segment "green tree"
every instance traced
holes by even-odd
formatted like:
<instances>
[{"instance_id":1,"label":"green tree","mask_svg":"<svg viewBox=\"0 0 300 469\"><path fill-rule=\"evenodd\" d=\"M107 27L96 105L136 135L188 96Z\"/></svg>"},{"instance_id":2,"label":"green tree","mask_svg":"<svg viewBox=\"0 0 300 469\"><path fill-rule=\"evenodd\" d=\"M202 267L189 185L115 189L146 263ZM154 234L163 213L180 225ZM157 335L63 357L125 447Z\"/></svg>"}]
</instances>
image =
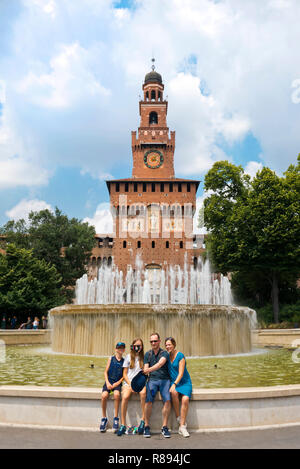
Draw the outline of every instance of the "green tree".
<instances>
[{"instance_id":1,"label":"green tree","mask_svg":"<svg viewBox=\"0 0 300 469\"><path fill-rule=\"evenodd\" d=\"M48 210L43 210L39 212L30 212L28 224L23 220L15 222L13 221L8 222L1 230L2 234L6 235L8 244L12 242L21 247L32 249L34 256L54 265L61 278L61 285L64 295L71 301L76 280L86 273L86 267L95 243L95 229L87 224L82 222L75 218L70 219L57 208L54 213Z\"/></svg>"},{"instance_id":2,"label":"green tree","mask_svg":"<svg viewBox=\"0 0 300 469\"><path fill-rule=\"evenodd\" d=\"M216 268L222 272L234 271L247 272L251 271L258 272L266 278L270 285L274 317L275 322L279 321L279 277L292 274L296 277L299 273L300 249L300 154L297 166L291 165L282 178L268 168L263 168L252 181L243 172L242 168L232 165L225 161L216 163L208 173L205 179L205 189L214 191L212 195L205 199L205 224L210 233L207 245Z\"/></svg>"},{"instance_id":3,"label":"green tree","mask_svg":"<svg viewBox=\"0 0 300 469\"><path fill-rule=\"evenodd\" d=\"M6 254L0 254L0 312L3 314L14 314L18 315L20 319L24 319L26 315L36 315L45 314L50 308L64 303L64 299L61 293L60 287L61 279L54 266L43 260L36 259L33 255L32 251L22 248L18 248L13 244L9 244L6 249Z\"/></svg>"}]
</instances>

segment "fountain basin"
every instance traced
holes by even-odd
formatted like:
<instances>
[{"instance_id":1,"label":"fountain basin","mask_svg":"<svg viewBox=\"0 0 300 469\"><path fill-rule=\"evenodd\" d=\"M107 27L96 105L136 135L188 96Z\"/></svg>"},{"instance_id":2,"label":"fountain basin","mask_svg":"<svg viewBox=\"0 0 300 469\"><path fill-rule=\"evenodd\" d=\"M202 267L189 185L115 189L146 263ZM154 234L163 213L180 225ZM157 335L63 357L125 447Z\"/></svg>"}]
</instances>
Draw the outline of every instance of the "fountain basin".
<instances>
[{"instance_id":1,"label":"fountain basin","mask_svg":"<svg viewBox=\"0 0 300 469\"><path fill-rule=\"evenodd\" d=\"M264 388L216 389L202 389L194 390L188 416L188 429L192 431L201 431L247 428L247 429L267 426L290 425L300 424L300 385L290 385ZM0 386L0 417L2 425L26 425L53 428L69 428L99 431L99 422L101 417L100 394L99 390L88 388L49 388L34 386ZM128 409L127 421L128 425L136 425L141 416L139 396L132 396ZM159 397L153 405L151 424L151 430L159 432L161 428L161 413L162 403ZM108 417L112 422L114 401L110 399L108 403ZM177 425L173 411L169 421L170 426L176 433Z\"/></svg>"},{"instance_id":2,"label":"fountain basin","mask_svg":"<svg viewBox=\"0 0 300 469\"><path fill-rule=\"evenodd\" d=\"M245 307L214 305L162 305L140 304L90 305L66 305L51 309L50 314L53 329L52 340L52 349L56 352L105 356L109 355L114 351L115 345L120 340L124 341L127 345L131 344L133 339L138 337L142 338L147 350L150 334L157 331L160 335L163 342L166 337L172 336L176 339L178 347L186 356L194 356L224 355L251 352L251 328L254 324L256 319L255 311Z\"/></svg>"}]
</instances>

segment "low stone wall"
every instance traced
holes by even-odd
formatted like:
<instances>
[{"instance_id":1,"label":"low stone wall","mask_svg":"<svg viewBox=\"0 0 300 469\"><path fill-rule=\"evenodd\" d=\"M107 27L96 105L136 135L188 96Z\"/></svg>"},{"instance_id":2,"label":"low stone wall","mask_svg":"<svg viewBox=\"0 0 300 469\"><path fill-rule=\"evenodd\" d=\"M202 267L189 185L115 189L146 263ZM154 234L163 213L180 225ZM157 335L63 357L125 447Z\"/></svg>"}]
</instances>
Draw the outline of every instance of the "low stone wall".
<instances>
[{"instance_id":1,"label":"low stone wall","mask_svg":"<svg viewBox=\"0 0 300 469\"><path fill-rule=\"evenodd\" d=\"M252 344L255 346L264 347L271 346L275 346L287 348L300 347L300 329L261 329L252 331ZM292 344L298 340L298 344L294 345Z\"/></svg>"},{"instance_id":2,"label":"low stone wall","mask_svg":"<svg viewBox=\"0 0 300 469\"><path fill-rule=\"evenodd\" d=\"M51 344L51 332L50 328L45 330L0 330L0 340L4 341L6 345L25 345L46 344Z\"/></svg>"},{"instance_id":3,"label":"low stone wall","mask_svg":"<svg viewBox=\"0 0 300 469\"><path fill-rule=\"evenodd\" d=\"M300 385L290 385L259 388L208 389L198 389L194 391L190 405L188 420L188 427L191 431L226 428L230 429L300 423ZM85 388L67 388L24 386L0 386L0 424L33 425L48 427L64 427L98 430L101 416L101 393L97 389ZM129 404L127 424L138 424L140 417L140 404L138 396L133 396ZM158 432L161 427L161 416L162 402L158 399L153 406L151 422L151 429ZM110 423L113 417L113 399L108 401L108 414ZM176 431L177 427L173 410L169 423L171 428Z\"/></svg>"}]
</instances>

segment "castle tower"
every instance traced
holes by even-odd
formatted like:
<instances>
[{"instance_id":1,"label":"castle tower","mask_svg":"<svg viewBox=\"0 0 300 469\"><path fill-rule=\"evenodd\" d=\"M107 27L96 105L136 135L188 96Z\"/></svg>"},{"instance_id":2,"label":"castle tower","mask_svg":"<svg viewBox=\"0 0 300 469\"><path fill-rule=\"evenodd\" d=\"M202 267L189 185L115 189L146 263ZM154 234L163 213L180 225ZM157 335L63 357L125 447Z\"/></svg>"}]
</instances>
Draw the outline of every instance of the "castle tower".
<instances>
[{"instance_id":1,"label":"castle tower","mask_svg":"<svg viewBox=\"0 0 300 469\"><path fill-rule=\"evenodd\" d=\"M113 263L125 273L131 265L135 270L137 258L142 268L153 269L165 269L171 265L178 265L182 268L186 262L190 266L193 262L193 217L196 207L196 193L200 181L176 178L174 171L175 131L170 132L167 123L168 102L164 98L164 86L161 76L152 65L152 70L146 74L143 85L143 99L139 103L140 125L137 132L132 131L132 146L133 166L131 178L106 181L110 196L110 201L114 222L114 237L112 249Z\"/></svg>"},{"instance_id":2,"label":"castle tower","mask_svg":"<svg viewBox=\"0 0 300 469\"><path fill-rule=\"evenodd\" d=\"M133 169L132 174L132 178L165 178L169 179L174 177L175 130L171 132L171 136L169 136L169 129L167 126L167 113L168 103L163 97L164 88L161 75L155 71L153 64L152 71L145 76L143 87L144 99L139 104L140 122L140 126L138 130L138 136L136 131L132 132Z\"/></svg>"}]
</instances>

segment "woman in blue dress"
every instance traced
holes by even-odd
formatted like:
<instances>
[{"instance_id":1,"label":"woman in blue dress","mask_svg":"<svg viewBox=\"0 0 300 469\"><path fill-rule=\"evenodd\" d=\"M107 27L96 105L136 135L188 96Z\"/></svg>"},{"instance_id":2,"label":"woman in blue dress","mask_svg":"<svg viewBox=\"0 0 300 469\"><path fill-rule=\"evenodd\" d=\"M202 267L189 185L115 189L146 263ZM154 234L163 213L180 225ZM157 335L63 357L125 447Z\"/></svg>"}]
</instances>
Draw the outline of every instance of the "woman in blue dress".
<instances>
[{"instance_id":1,"label":"woman in blue dress","mask_svg":"<svg viewBox=\"0 0 300 469\"><path fill-rule=\"evenodd\" d=\"M165 340L165 347L169 354L168 368L171 380L171 384L170 391L172 399L172 402L176 416L177 421L179 424L179 434L185 437L189 437L186 421L189 405L189 401L192 395L192 382L186 366L186 361L184 355L176 350L176 342L174 338L170 337ZM181 404L181 412L180 409L180 405L179 396L182 395Z\"/></svg>"}]
</instances>

